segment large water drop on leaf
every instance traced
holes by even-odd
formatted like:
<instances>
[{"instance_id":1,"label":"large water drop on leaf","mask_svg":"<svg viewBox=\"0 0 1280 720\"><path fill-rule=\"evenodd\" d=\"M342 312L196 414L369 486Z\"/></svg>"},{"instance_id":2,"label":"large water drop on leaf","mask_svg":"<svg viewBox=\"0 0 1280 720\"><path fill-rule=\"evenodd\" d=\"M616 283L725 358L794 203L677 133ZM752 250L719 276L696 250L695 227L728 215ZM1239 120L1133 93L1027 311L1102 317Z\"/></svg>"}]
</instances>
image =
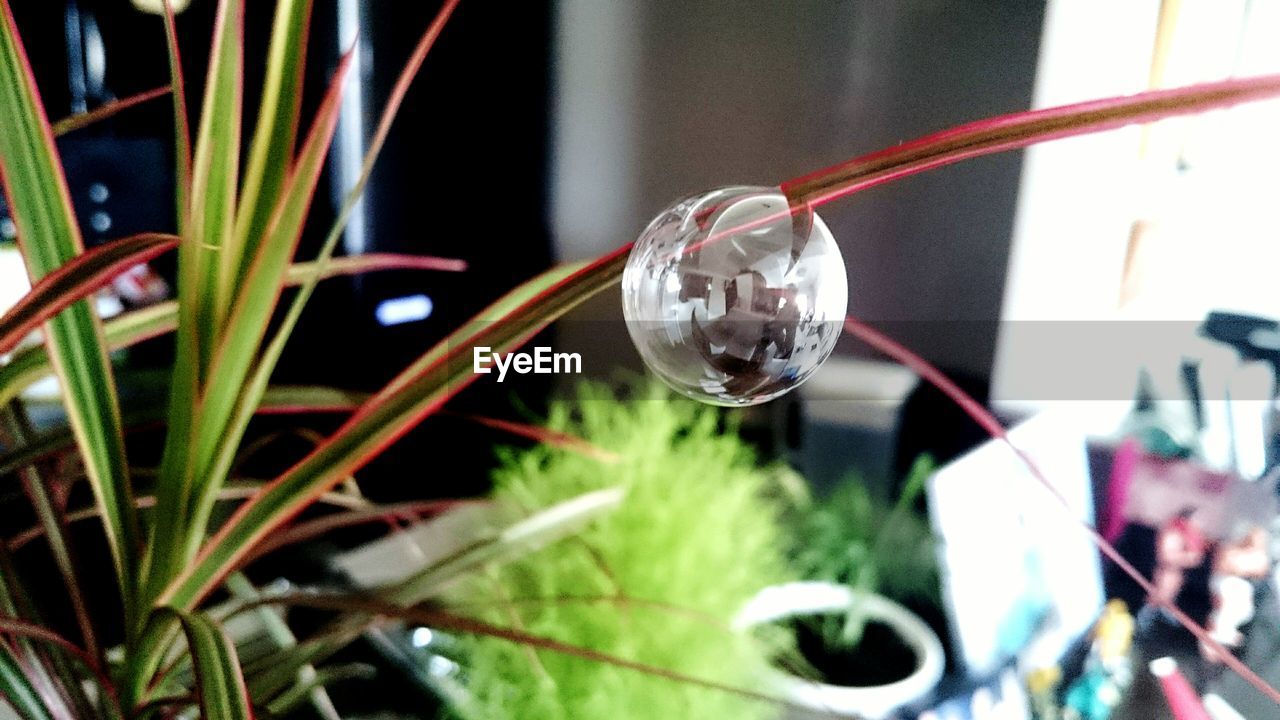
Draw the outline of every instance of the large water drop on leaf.
<instances>
[{"instance_id":1,"label":"large water drop on leaf","mask_svg":"<svg viewBox=\"0 0 1280 720\"><path fill-rule=\"evenodd\" d=\"M828 227L808 208L790 208L786 197L776 188L733 187L714 190L679 201L659 214L639 237L631 253L622 280L624 314L631 337L648 367L672 388L685 395L712 404L733 406L759 404L791 390L810 376L832 352L840 333L847 303L847 282L843 260Z\"/></svg>"}]
</instances>

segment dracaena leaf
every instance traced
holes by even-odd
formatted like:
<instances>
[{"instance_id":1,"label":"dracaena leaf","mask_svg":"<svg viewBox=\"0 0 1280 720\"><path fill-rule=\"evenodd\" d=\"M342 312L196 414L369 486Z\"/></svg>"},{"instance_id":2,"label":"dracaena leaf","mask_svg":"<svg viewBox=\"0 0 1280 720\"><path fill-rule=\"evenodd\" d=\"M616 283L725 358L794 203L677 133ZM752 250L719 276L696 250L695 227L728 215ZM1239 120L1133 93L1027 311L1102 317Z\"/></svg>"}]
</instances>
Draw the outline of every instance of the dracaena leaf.
<instances>
[{"instance_id":1,"label":"dracaena leaf","mask_svg":"<svg viewBox=\"0 0 1280 720\"><path fill-rule=\"evenodd\" d=\"M262 351L255 369L236 399L231 422L232 434L240 434L257 411L256 401L264 392L287 341L314 289L317 281L332 263L332 254L349 217L360 197L411 83L458 4L459 0L445 0L435 17L423 34L393 87L363 161L360 173L354 185L348 192L315 260L317 275L303 282L284 315L274 336ZM224 443L214 459L214 474L218 476L231 462L233 447Z\"/></svg>"},{"instance_id":2,"label":"dracaena leaf","mask_svg":"<svg viewBox=\"0 0 1280 720\"><path fill-rule=\"evenodd\" d=\"M280 714L288 711L309 699L318 714L327 719L340 717L325 689L328 681L342 678L328 674L321 675L313 665L307 664L299 668L293 677L295 681L286 701L269 703L266 708L273 714ZM297 639L278 609L262 605L255 608L258 619L278 648L283 649L298 647ZM226 586L233 596L242 601L259 601L263 595L241 572L229 576ZM255 693L253 685L245 674L249 695L254 705L262 706L269 698Z\"/></svg>"},{"instance_id":3,"label":"dracaena leaf","mask_svg":"<svg viewBox=\"0 0 1280 720\"><path fill-rule=\"evenodd\" d=\"M185 635L196 678L196 693L203 718L222 720L252 720L253 714L247 690L234 645L214 620L202 614L171 611L178 619Z\"/></svg>"},{"instance_id":4,"label":"dracaena leaf","mask_svg":"<svg viewBox=\"0 0 1280 720\"><path fill-rule=\"evenodd\" d=\"M290 686L296 683L300 673L329 657L356 638L364 628L363 627L327 633L279 650L245 667L246 680L251 698L259 702L272 700L288 690Z\"/></svg>"},{"instance_id":5,"label":"dracaena leaf","mask_svg":"<svg viewBox=\"0 0 1280 720\"><path fill-rule=\"evenodd\" d=\"M188 195L191 187L192 169L190 124L185 91L185 81L173 7L166 2L163 15L170 83L169 90L173 106L175 151L175 207L179 233L184 234L189 210Z\"/></svg>"},{"instance_id":6,"label":"dracaena leaf","mask_svg":"<svg viewBox=\"0 0 1280 720\"><path fill-rule=\"evenodd\" d=\"M597 446L575 435L538 426L497 418L474 415L463 415L461 417L489 428L505 432L549 446L591 457L606 463L614 463L619 459L617 454Z\"/></svg>"},{"instance_id":7,"label":"dracaena leaf","mask_svg":"<svg viewBox=\"0 0 1280 720\"><path fill-rule=\"evenodd\" d=\"M236 443L239 434L233 430L231 438L221 432L232 415L236 400L244 389L244 381L253 365L256 353L286 280L290 260L299 240L337 121L343 84L352 57L349 53L341 61L297 159L282 188L281 195L263 242L258 245L245 279L235 296L228 320L225 338L209 366L216 379L205 389L201 420L220 432L208 434L199 448L196 466L202 473L219 445Z\"/></svg>"},{"instance_id":8,"label":"dracaena leaf","mask_svg":"<svg viewBox=\"0 0 1280 720\"><path fill-rule=\"evenodd\" d=\"M61 505L54 500L48 481L34 463L18 465L16 473L47 538L50 552L62 578L88 654L97 657L100 652L80 581L73 559L72 545L67 533L67 522ZM91 706L75 671L60 653L48 658L51 668L60 678L62 687L79 715L91 714ZM31 427L25 412L18 406L9 406L2 409L6 444L20 444L24 447L30 439Z\"/></svg>"},{"instance_id":9,"label":"dracaena leaf","mask_svg":"<svg viewBox=\"0 0 1280 720\"><path fill-rule=\"evenodd\" d=\"M168 425L162 458L162 470L172 476L174 469L184 467L192 429L191 420L198 391L201 360L198 336L203 294L200 262L205 252L191 227L191 194L193 182L192 142L185 81L174 8L166 1L162 6L174 123L175 167L175 212L177 229L184 239L179 248L178 267L178 284L179 302L172 303L174 322L182 327L176 337L174 369L171 376L168 407L173 411L173 419ZM151 587L163 581L151 580L155 573L151 568L155 561L155 537L153 528L141 571L143 605L152 595ZM141 631L140 624L129 627L130 632Z\"/></svg>"},{"instance_id":10,"label":"dracaena leaf","mask_svg":"<svg viewBox=\"0 0 1280 720\"><path fill-rule=\"evenodd\" d=\"M427 270L456 272L466 270L465 262L456 259L386 253L336 258L322 266L315 262L294 263L286 274L285 285L295 286L311 280L386 270ZM115 351L172 331L177 326L179 310L177 302L167 301L126 313L104 322L104 336L108 350ZM7 404L32 383L51 372L47 351L41 344L18 350L8 364L0 366L0 406Z\"/></svg>"},{"instance_id":11,"label":"dracaena leaf","mask_svg":"<svg viewBox=\"0 0 1280 720\"><path fill-rule=\"evenodd\" d=\"M299 678L294 684L268 703L267 708L272 714L283 715L296 709L309 700L315 704L315 693L325 693L325 688L337 683L352 680L371 680L377 676L376 669L372 666L362 663L346 663L346 664L324 667L309 671L310 666L303 667L299 674ZM328 717L338 717L335 713Z\"/></svg>"},{"instance_id":12,"label":"dracaena leaf","mask_svg":"<svg viewBox=\"0 0 1280 720\"><path fill-rule=\"evenodd\" d=\"M38 282L81 253L83 247L50 127L7 1L0 0L0 175L18 233L19 244L32 279ZM76 436L94 494L102 510L118 584L125 599L126 612L130 612L136 574L135 553L139 539L125 457L113 376L105 353L100 322L88 303L76 302L45 323L45 336L53 366L59 376L69 422Z\"/></svg>"},{"instance_id":13,"label":"dracaena leaf","mask_svg":"<svg viewBox=\"0 0 1280 720\"><path fill-rule=\"evenodd\" d=\"M688 675L671 669L643 663L513 628L503 627L430 606L404 606L388 600L368 595L306 593L269 598L272 603L334 611L349 617L374 617L393 618L445 631L500 639L535 649L558 653L688 685L703 687L783 707L789 706L788 700L753 689L738 687ZM314 660L318 654L312 652L309 659Z\"/></svg>"},{"instance_id":14,"label":"dracaena leaf","mask_svg":"<svg viewBox=\"0 0 1280 720\"><path fill-rule=\"evenodd\" d=\"M108 102L90 111L71 115L53 123L52 128L54 135L60 136L89 126L114 116L123 111L163 96L170 92L169 86L163 86Z\"/></svg>"},{"instance_id":15,"label":"dracaena leaf","mask_svg":"<svg viewBox=\"0 0 1280 720\"><path fill-rule=\"evenodd\" d=\"M15 692L22 693L25 686L46 712L60 719L66 717L70 711L67 701L56 689L55 675L58 669L51 659L42 653L29 633L13 630L18 625L32 625L42 622L39 614L16 573L7 548L0 546L0 615L9 626L11 632L0 634L7 641L0 644L8 659L15 663L14 671L21 677L15 678L4 670L0 671L8 679L0 680L0 691L6 683Z\"/></svg>"},{"instance_id":16,"label":"dracaena leaf","mask_svg":"<svg viewBox=\"0 0 1280 720\"><path fill-rule=\"evenodd\" d=\"M240 162L244 75L244 0L220 0L215 23L212 50L193 156L188 229L192 243L200 250L195 254L199 283L198 311L201 368L205 369L218 340L220 324L229 308L233 279L226 274L222 259L233 236Z\"/></svg>"},{"instance_id":17,"label":"dracaena leaf","mask_svg":"<svg viewBox=\"0 0 1280 720\"><path fill-rule=\"evenodd\" d=\"M0 695L25 720L55 720L54 716L45 705L20 664L7 646L0 645Z\"/></svg>"},{"instance_id":18,"label":"dracaena leaf","mask_svg":"<svg viewBox=\"0 0 1280 720\"><path fill-rule=\"evenodd\" d=\"M193 555L203 537L216 493L230 465L212 468L211 462L220 447L235 449L245 428L228 428L228 423L283 285L289 262L300 235L336 124L342 85L350 60L349 54L341 63L322 102L310 132L284 186L265 241L260 244L245 281L237 289L220 344L210 362L208 375L191 425L199 430L189 437L190 445L166 457L154 528L149 588L157 588Z\"/></svg>"},{"instance_id":19,"label":"dracaena leaf","mask_svg":"<svg viewBox=\"0 0 1280 720\"><path fill-rule=\"evenodd\" d=\"M78 647L60 635L41 625L20 620L10 617L0 617L0 636L10 636L38 643L54 652L74 660L94 678L100 691L99 700L99 707L106 716L113 719L123 717L111 680L104 672L93 655ZM69 680L73 679L78 683L80 678L68 675ZM4 681L0 679L0 688L4 687ZM5 673L0 669L0 676ZM0 658L0 666L4 662Z\"/></svg>"},{"instance_id":20,"label":"dracaena leaf","mask_svg":"<svg viewBox=\"0 0 1280 720\"><path fill-rule=\"evenodd\" d=\"M380 591L379 596L401 605L415 605L437 597L458 579L486 565L497 564L525 556L581 530L592 521L617 507L625 497L622 490L614 488L589 492L551 506L498 530L485 533L461 549L434 562L393 586Z\"/></svg>"},{"instance_id":21,"label":"dracaena leaf","mask_svg":"<svg viewBox=\"0 0 1280 720\"><path fill-rule=\"evenodd\" d=\"M326 535L335 530L368 523L398 520L418 520L454 508L481 502L473 500L426 500L348 509L343 511L292 525L287 529L275 534L255 548L252 559L256 559L284 547Z\"/></svg>"},{"instance_id":22,"label":"dracaena leaf","mask_svg":"<svg viewBox=\"0 0 1280 720\"><path fill-rule=\"evenodd\" d=\"M7 353L30 332L65 308L107 285L122 272L136 265L147 261L176 246L178 238L170 235L147 233L111 242L78 255L46 275L6 313L0 319L0 354Z\"/></svg>"},{"instance_id":23,"label":"dracaena leaf","mask_svg":"<svg viewBox=\"0 0 1280 720\"><path fill-rule=\"evenodd\" d=\"M170 395L171 421L168 425L161 466L160 496L166 509L152 526L144 563L143 602L149 603L157 588L163 586L181 556L183 528L190 481L190 452L200 430L194 417L210 357L218 341L220 324L231 287L220 278L220 252L233 233L238 179L243 98L243 0L219 0L215 16L213 36L198 130L194 146L190 142L189 115L185 99L185 86L172 9L165 2L165 26L168 45L177 142L178 218L183 241L179 251L178 274L179 327ZM135 624L131 631L142 630Z\"/></svg>"},{"instance_id":24,"label":"dracaena leaf","mask_svg":"<svg viewBox=\"0 0 1280 720\"><path fill-rule=\"evenodd\" d=\"M360 466L422 418L440 408L446 400L479 377L472 371L472 347L483 344L501 352L519 346L564 312L612 283L626 258L626 252L613 254L593 263L576 263L555 268L518 287L443 340L361 407L332 437L243 506L219 531L163 597L166 602L180 607L197 601L218 584L266 534Z\"/></svg>"},{"instance_id":25,"label":"dracaena leaf","mask_svg":"<svg viewBox=\"0 0 1280 720\"><path fill-rule=\"evenodd\" d=\"M244 176L241 205L238 209L233 243L224 255L224 271L233 274L236 282L243 280L248 268L246 260L254 257L260 241L265 235L287 177L287 171L291 164L299 119L303 74L312 0L281 0L277 3L268 55L266 73L257 119Z\"/></svg>"},{"instance_id":26,"label":"dracaena leaf","mask_svg":"<svg viewBox=\"0 0 1280 720\"><path fill-rule=\"evenodd\" d=\"M783 192L795 203L817 206L880 184L967 159L1025 147L1042 142L1103 131L1178 115L1187 115L1280 95L1280 74L1222 81L1090 101L1063 106L1009 114L965 124L843 162L782 184Z\"/></svg>"},{"instance_id":27,"label":"dracaena leaf","mask_svg":"<svg viewBox=\"0 0 1280 720\"><path fill-rule=\"evenodd\" d=\"M406 576L390 586L378 589L370 601L396 607L412 606L436 596L457 580L480 569L522 557L577 532L590 522L617 507L622 499L622 490L608 489L583 494L525 516L512 519L488 504L470 503L465 505L478 513L467 535L450 528L459 547L406 572ZM361 633L374 618L357 608L356 612L338 619L312 639L269 657L259 672L252 673L251 687L254 697L267 697L283 689L302 665L322 662ZM276 602L276 597L266 597L244 609ZM384 515L389 508L380 508Z\"/></svg>"},{"instance_id":28,"label":"dracaena leaf","mask_svg":"<svg viewBox=\"0 0 1280 720\"><path fill-rule=\"evenodd\" d=\"M223 487L219 494L218 500L226 502L236 502L245 500L255 494L261 487L262 483L252 482L235 482ZM344 510L360 509L367 506L368 502L348 494L340 492L331 492L321 497L318 502ZM14 535L8 539L9 550L16 551L29 543L44 536L44 529L38 524ZM94 506L66 512L66 522L71 523L85 521L97 518L101 515ZM135 497L135 506L140 510L154 507L155 496L139 495ZM443 503L433 503L439 505Z\"/></svg>"}]
</instances>

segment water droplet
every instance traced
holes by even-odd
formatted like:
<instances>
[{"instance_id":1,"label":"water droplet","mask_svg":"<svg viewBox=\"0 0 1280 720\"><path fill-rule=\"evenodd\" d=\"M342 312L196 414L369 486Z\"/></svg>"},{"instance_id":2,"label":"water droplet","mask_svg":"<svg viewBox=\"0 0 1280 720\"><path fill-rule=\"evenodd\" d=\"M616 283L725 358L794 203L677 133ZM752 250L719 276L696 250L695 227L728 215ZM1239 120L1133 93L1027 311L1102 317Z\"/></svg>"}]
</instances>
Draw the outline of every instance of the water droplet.
<instances>
[{"instance_id":1,"label":"water droplet","mask_svg":"<svg viewBox=\"0 0 1280 720\"><path fill-rule=\"evenodd\" d=\"M839 336L847 306L847 283L844 264L834 239L823 221L808 208L792 209L777 188L733 187L715 190L679 201L656 217L638 239L630 255L622 280L624 314L630 334L647 366L672 388L687 396L713 404L730 406L758 404L783 394L806 380L831 353Z\"/></svg>"}]
</instances>

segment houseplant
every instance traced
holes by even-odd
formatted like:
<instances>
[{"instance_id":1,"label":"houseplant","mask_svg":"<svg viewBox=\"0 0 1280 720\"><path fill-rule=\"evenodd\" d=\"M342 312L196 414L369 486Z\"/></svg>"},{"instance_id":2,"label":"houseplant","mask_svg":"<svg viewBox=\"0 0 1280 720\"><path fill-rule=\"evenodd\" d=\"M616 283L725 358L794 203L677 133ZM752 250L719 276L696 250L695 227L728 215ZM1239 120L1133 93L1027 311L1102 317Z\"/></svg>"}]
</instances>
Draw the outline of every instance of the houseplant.
<instances>
[{"instance_id":1,"label":"houseplant","mask_svg":"<svg viewBox=\"0 0 1280 720\"><path fill-rule=\"evenodd\" d=\"M11 404L4 465L20 472L79 618L80 642L67 641L46 628L11 567L0 574L0 621L11 642L0 649L0 691L23 718L129 717L197 705L207 717L242 717L307 684L308 668L375 617L371 609L351 609L328 633L299 646L288 638L260 676L243 677L233 647L214 619L197 609L228 581L266 536L308 505L323 499L359 465L439 404L467 380L464 365L451 361L457 343L482 336L502 350L526 338L531 326L514 323L465 326L396 379L376 401L371 397L309 457L268 484L234 483L231 474L249 418L270 402L267 380L314 283L342 266L328 259L411 80L457 3L447 1L409 59L379 124L359 182L349 195L314 266L289 266L332 138L349 57L340 64L307 132L299 138L299 95L310 2L286 0L277 4L260 104L252 135L242 142L244 29L242 2L219 2L199 128L191 135L172 13L163 24L169 42L176 139L179 236L150 235L128 238L84 254L53 139L56 129L45 116L8 3L0 4L0 173L34 289L4 319L0 352L8 353L38 324L45 343L21 349L4 368L3 393L7 406L40 371L52 369L61 383L66 412L95 506L70 512L53 493L65 485L44 476L55 439L31 436L20 404ZM106 350L176 329L177 351L166 413L164 455L154 483L147 488L130 468L124 450L121 413ZM124 640L110 656L98 642L65 531L68 518L88 511L101 523L110 549L121 615L113 628ZM176 247L179 255L178 301L131 314L104 326L81 299L122 269ZM427 573L443 582L500 549L544 540L608 508L609 502L590 502L537 527L538 533L504 531L477 541L471 554ZM430 593L422 577L364 600L386 603L379 616ZM57 125L60 132L73 129L140 101L132 98ZM498 304L493 313L517 306L553 278L547 277ZM215 506L233 497L252 497L215 528ZM380 509L361 504L339 523L380 518ZM286 285L299 285L277 326L270 325ZM172 681L174 668L193 663L195 687Z\"/></svg>"},{"instance_id":2,"label":"houseplant","mask_svg":"<svg viewBox=\"0 0 1280 720\"><path fill-rule=\"evenodd\" d=\"M892 507L874 498L858 477L846 478L828 497L815 501L801 496L797 516L791 519L793 564L803 581L769 587L753 598L736 620L745 626L775 625L770 635L780 647L775 662L782 672L773 674L773 682L791 699L808 707L879 717L927 695L941 677L945 663L942 646L933 629L904 604L938 615L940 590L934 538L926 520L917 516L912 508L934 466L928 457L921 457L913 466L901 494Z\"/></svg>"},{"instance_id":3,"label":"houseplant","mask_svg":"<svg viewBox=\"0 0 1280 720\"><path fill-rule=\"evenodd\" d=\"M50 370L58 376L77 454L93 496L93 507L77 509L99 521L108 541L124 642L110 658L95 641L93 624L82 615L77 642L53 633L25 601L21 578L8 569L0 574L0 628L10 640L0 647L0 691L21 716L38 719L83 716L131 717L196 706L207 717L241 717L301 681L301 672L368 622L390 615L427 619L435 625L581 655L582 650L419 605L429 587L520 549L495 547L530 538L530 525L482 540L475 555L434 570L423 581L362 597L293 596L262 601L323 606L342 616L325 636L282 647L270 681L243 677L234 648L203 608L271 536L332 491L384 447L473 381L471 347L511 351L565 312L619 280L629 245L593 261L557 266L513 290L416 360L382 390L351 405L352 415L303 459L264 485L236 486L229 476L249 418L270 400L270 373L316 281L339 266L329 256L412 77L458 2L447 0L410 59L381 118L364 169L313 267L289 268L338 112L345 62L300 144L297 88L310 4L302 0L279 0L262 100L251 137L243 143L243 1L220 0L199 127L191 134L172 16L167 17L176 137L179 233L124 238L87 253L82 247L49 123L37 92L7 0L0 0L0 175L34 289L0 321L0 354L10 353L32 328L43 328L43 345L19 351L0 371L0 396L10 403L30 379ZM1280 77L1223 82L1008 116L955 128L786 183L783 189L794 208L814 207L880 183L957 161L1057 138L1280 95ZM166 416L165 459L149 487L130 472L108 350L176 330L177 353ZM177 302L101 324L83 298L137 261L177 248L179 281ZM86 595L70 554L45 460L53 441L25 436L21 407L15 407L5 466L20 470L69 593ZM931 368L871 329L850 319L846 329L916 368L1000 435L999 425ZM536 522L538 545L609 508L602 503L577 503L553 516L565 522L553 532ZM166 679L170 656L195 665L195 687L175 686ZM57 124L59 129L75 128L140 101L134 97L92 115ZM289 283L301 283L276 327L269 323ZM216 504L243 500L231 517L215 522ZM348 523L379 516L379 508L361 507L343 518ZM1229 658L1228 663L1280 702L1280 695ZM1201 637L1204 631L1174 610L1176 617ZM1101 549L1118 562L1124 561L1099 537ZM365 268L358 258L345 269Z\"/></svg>"},{"instance_id":4,"label":"houseplant","mask_svg":"<svg viewBox=\"0 0 1280 720\"><path fill-rule=\"evenodd\" d=\"M494 501L543 508L587 492L615 486L625 494L618 508L567 542L510 563L485 577L472 579L450 598L495 624L514 625L529 633L725 685L748 688L766 658L762 647L728 627L734 612L758 590L789 578L783 557L784 537L771 469L761 466L750 448L714 409L677 396L653 382L637 384L622 395L600 384L582 383L572 401L553 405L548 427L580 437L617 457L606 469L583 455L542 445L505 453L495 479ZM696 685L669 686L662 680L586 659L535 652L492 637L469 640L459 660L471 702L457 707L465 718L572 718L767 717L776 707Z\"/></svg>"}]
</instances>

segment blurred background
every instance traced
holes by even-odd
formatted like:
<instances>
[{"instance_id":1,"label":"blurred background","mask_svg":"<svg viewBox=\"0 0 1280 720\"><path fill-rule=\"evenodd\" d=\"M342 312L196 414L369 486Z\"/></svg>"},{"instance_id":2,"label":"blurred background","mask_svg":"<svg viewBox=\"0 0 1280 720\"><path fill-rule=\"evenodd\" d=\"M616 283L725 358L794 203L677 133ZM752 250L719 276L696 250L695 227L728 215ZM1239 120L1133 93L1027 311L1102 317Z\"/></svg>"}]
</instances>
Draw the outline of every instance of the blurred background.
<instances>
[{"instance_id":1,"label":"blurred background","mask_svg":"<svg viewBox=\"0 0 1280 720\"><path fill-rule=\"evenodd\" d=\"M858 155L986 116L1235 76L1280 72L1280 0L820 1L678 0L488 3L465 0L411 91L363 202L343 237L343 253L406 252L462 258L470 268L462 274L384 273L322 284L282 363L281 380L370 390L511 286L559 261L594 257L634 238L660 210L681 197L723 185L773 185ZM1274 460L1271 424L1280 306L1273 275L1280 269L1280 215L1273 197L1280 171L1280 106L1267 103L972 160L858 194L821 209L847 264L851 314L876 325L935 364L1011 423L1050 411L1071 414L1070 429L1043 433L1047 444L1122 436L1138 394L1179 403L1172 425L1185 426L1188 360L1201 372L1193 402L1254 401L1257 437L1218 436L1197 425L1206 464L1258 478ZM824 369L799 392L748 415L744 431L768 454L788 459L818 489L857 471L878 498L895 498L911 464L924 452L943 465L982 443L986 434L913 375L847 337ZM168 83L162 24L142 0L13 0L51 117L62 117ZM355 179L372 127L396 74L438 4L316 0L306 97L314 103L344 48L359 47L319 210L300 254L313 253L338 201ZM170 109L159 100L59 141L88 243L173 227ZM424 492L395 483L404 467L429 467L442 444L472 461L435 492L467 495L488 487L494 438L472 427L434 421L411 434L367 470L370 496L392 498ZM607 292L557 323L539 342L582 355L584 375L609 381L644 369L626 333L617 292ZM470 411L502 415L515 399L531 418L578 377L521 376L517 384L478 383L458 401ZM198 96L214 1L190 0L178 23L192 99ZM163 261L101 303L108 314L163 298L173 265ZM0 308L27 288L8 222L0 205ZM1103 442L1079 469L1082 519L1102 496L1114 443ZM950 494L944 474L929 498L936 527L979 509L967 493ZM249 3L249 74L259 73L272 3ZM127 367L141 372L169 361L166 340L132 350ZM1250 333L1217 335L1204 321L1213 310L1249 324ZM1101 589L1075 606L1077 636L1100 608ZM1244 361L1259 362L1266 376L1241 378ZM991 467L979 460L961 475L981 478ZM1262 457L1244 472L1243 457Z\"/></svg>"}]
</instances>

